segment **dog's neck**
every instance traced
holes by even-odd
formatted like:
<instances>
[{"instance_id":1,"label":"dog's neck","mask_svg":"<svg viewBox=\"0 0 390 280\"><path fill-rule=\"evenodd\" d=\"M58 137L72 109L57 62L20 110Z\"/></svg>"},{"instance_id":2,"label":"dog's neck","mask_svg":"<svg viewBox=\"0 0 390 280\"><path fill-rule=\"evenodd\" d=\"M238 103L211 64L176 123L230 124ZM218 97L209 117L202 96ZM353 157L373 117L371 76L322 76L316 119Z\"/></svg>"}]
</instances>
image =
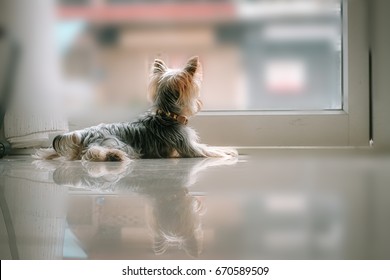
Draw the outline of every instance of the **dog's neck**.
<instances>
[{"instance_id":1,"label":"dog's neck","mask_svg":"<svg viewBox=\"0 0 390 280\"><path fill-rule=\"evenodd\" d=\"M157 115L163 116L167 117L184 125L187 125L188 121L188 119L187 117L183 115L179 115L171 112L166 112L160 109L157 109L156 112Z\"/></svg>"}]
</instances>

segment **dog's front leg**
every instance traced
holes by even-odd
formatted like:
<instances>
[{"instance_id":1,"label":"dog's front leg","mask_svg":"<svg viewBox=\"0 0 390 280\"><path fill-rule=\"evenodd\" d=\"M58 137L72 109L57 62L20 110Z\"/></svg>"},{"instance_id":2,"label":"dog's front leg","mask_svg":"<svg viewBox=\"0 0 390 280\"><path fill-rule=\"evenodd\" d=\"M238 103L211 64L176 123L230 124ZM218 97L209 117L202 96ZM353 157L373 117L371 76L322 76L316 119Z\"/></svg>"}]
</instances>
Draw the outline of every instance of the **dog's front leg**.
<instances>
[{"instance_id":1,"label":"dog's front leg","mask_svg":"<svg viewBox=\"0 0 390 280\"><path fill-rule=\"evenodd\" d=\"M193 148L194 152L197 157L237 157L239 153L235 149L227 147L221 147L209 146L204 144L196 143L192 143Z\"/></svg>"},{"instance_id":2,"label":"dog's front leg","mask_svg":"<svg viewBox=\"0 0 390 280\"><path fill-rule=\"evenodd\" d=\"M180 157L220 157L218 158L227 157L237 157L239 153L235 149L227 147L219 147L209 146L205 144L198 143L199 138L194 130L190 128L186 128L184 135L186 137L183 137L184 141L181 141L176 149Z\"/></svg>"}]
</instances>

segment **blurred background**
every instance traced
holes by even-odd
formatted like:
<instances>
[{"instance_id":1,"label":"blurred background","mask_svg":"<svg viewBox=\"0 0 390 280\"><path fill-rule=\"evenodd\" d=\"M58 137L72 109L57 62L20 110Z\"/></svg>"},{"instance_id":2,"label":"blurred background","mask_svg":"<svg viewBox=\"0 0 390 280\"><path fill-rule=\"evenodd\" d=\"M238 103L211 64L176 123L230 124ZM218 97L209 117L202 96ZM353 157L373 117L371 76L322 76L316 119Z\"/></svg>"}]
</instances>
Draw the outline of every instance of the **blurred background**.
<instances>
[{"instance_id":1,"label":"blurred background","mask_svg":"<svg viewBox=\"0 0 390 280\"><path fill-rule=\"evenodd\" d=\"M200 55L204 71L204 79L202 93L206 110L304 110L342 109L341 74L342 41L341 30L342 15L340 1L307 0L293 1L271 1L267 0L247 1L217 0L189 1L178 0L168 1L104 0L61 0L56 3L58 22L57 36L60 41L61 57L64 74L80 92L68 92L72 106L81 106L82 102L99 106L116 106L121 105L127 107L146 106L145 94L149 67L154 58L163 58L171 68L181 68L190 55Z\"/></svg>"}]
</instances>

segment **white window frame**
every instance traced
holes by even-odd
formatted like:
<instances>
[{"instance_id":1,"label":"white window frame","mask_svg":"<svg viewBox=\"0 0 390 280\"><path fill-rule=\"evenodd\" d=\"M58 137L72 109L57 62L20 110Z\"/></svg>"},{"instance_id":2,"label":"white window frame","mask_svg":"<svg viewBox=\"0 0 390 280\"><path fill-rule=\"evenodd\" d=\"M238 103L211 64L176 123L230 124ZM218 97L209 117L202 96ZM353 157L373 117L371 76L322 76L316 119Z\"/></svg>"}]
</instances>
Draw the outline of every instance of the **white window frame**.
<instances>
[{"instance_id":1,"label":"white window frame","mask_svg":"<svg viewBox=\"0 0 390 280\"><path fill-rule=\"evenodd\" d=\"M202 141L211 145L244 147L271 146L369 146L369 67L367 21L367 0L344 0L343 7L343 109L339 110L309 111L220 111L216 112L208 111L202 112L190 120L190 125L196 129Z\"/></svg>"}]
</instances>

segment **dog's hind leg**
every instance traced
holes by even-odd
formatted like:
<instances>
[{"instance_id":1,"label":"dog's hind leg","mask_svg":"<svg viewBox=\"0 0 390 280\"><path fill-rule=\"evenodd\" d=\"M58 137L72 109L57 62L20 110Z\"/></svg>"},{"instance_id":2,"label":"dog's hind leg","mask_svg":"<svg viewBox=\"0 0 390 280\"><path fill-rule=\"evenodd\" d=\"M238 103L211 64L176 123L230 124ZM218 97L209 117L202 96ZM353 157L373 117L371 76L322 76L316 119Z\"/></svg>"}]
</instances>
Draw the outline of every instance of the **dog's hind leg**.
<instances>
[{"instance_id":1,"label":"dog's hind leg","mask_svg":"<svg viewBox=\"0 0 390 280\"><path fill-rule=\"evenodd\" d=\"M61 135L56 136L53 141L53 147L54 149L59 155L64 157L70 160L75 160L80 159L82 150L81 135L78 130L74 132L68 133Z\"/></svg>"}]
</instances>

